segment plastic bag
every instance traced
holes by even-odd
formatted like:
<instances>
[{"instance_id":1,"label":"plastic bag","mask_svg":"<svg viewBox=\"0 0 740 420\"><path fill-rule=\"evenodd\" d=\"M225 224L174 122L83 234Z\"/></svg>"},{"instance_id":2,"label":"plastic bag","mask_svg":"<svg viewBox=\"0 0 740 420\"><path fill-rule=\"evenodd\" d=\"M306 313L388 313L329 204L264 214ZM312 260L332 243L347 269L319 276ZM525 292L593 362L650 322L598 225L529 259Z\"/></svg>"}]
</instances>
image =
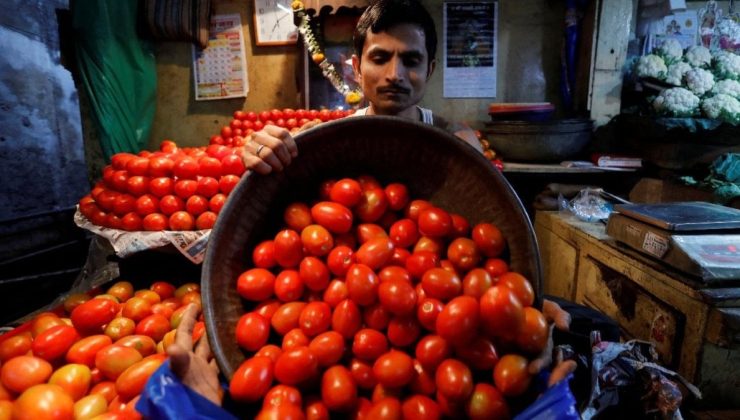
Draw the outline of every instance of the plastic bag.
<instances>
[{"instance_id":1,"label":"plastic bag","mask_svg":"<svg viewBox=\"0 0 740 420\"><path fill-rule=\"evenodd\" d=\"M232 414L198 394L183 384L172 372L167 361L149 378L139 400L136 405L136 410L141 413L144 418L152 420L166 419L191 420L201 419L228 420L237 419Z\"/></svg>"},{"instance_id":2,"label":"plastic bag","mask_svg":"<svg viewBox=\"0 0 740 420\"><path fill-rule=\"evenodd\" d=\"M140 2L111 0L79 0L72 3L72 10L77 62L100 134L100 144L107 160L117 152L138 152L147 144L156 108L156 71L154 55L145 42L139 39L136 31L138 6Z\"/></svg>"},{"instance_id":3,"label":"plastic bag","mask_svg":"<svg viewBox=\"0 0 740 420\"><path fill-rule=\"evenodd\" d=\"M569 374L566 378L549 388L533 403L522 412L517 415L514 420L538 419L559 420L578 420L580 417L576 407L576 401L569 387L569 383L573 376Z\"/></svg>"},{"instance_id":4,"label":"plastic bag","mask_svg":"<svg viewBox=\"0 0 740 420\"><path fill-rule=\"evenodd\" d=\"M612 204L601 197L601 189L586 188L580 191L576 197L569 201L561 196L558 198L560 211L568 211L572 213L581 220L589 222L596 222L607 219L613 210Z\"/></svg>"}]
</instances>

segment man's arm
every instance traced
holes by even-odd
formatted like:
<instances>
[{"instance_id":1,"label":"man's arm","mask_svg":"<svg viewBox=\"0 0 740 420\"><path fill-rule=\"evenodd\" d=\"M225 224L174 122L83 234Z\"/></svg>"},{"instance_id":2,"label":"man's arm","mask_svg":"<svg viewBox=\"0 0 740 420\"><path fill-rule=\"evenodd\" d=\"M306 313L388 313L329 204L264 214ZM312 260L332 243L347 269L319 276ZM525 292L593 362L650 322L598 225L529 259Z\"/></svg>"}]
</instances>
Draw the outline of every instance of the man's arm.
<instances>
[{"instance_id":1,"label":"man's arm","mask_svg":"<svg viewBox=\"0 0 740 420\"><path fill-rule=\"evenodd\" d=\"M450 123L445 119L435 114L433 117L435 127L441 128L453 134L470 145L481 153L484 151L475 133L471 128L464 124L459 122Z\"/></svg>"}]
</instances>

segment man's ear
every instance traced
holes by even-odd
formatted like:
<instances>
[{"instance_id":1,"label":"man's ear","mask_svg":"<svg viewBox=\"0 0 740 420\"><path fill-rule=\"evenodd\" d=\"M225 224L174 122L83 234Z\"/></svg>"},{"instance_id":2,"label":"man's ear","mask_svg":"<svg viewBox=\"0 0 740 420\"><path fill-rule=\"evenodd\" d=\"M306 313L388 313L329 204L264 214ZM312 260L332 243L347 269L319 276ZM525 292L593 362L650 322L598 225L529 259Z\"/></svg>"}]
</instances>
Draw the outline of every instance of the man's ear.
<instances>
[{"instance_id":1,"label":"man's ear","mask_svg":"<svg viewBox=\"0 0 740 420\"><path fill-rule=\"evenodd\" d=\"M428 68L428 69L427 78L426 76L427 81L430 79L433 73L436 66L436 59L434 59L429 63Z\"/></svg>"},{"instance_id":2,"label":"man's ear","mask_svg":"<svg viewBox=\"0 0 740 420\"><path fill-rule=\"evenodd\" d=\"M352 58L352 66L355 80L357 83L361 83L361 80L362 76L360 70L360 58L355 54L353 54L351 60Z\"/></svg>"}]
</instances>

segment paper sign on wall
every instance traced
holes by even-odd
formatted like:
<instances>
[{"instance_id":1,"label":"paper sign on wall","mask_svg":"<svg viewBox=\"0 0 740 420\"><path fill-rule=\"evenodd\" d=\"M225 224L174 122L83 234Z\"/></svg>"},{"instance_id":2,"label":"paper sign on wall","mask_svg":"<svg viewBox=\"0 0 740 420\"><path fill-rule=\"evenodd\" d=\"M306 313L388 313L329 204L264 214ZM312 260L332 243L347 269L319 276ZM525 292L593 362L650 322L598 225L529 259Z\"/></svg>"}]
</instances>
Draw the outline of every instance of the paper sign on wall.
<instances>
[{"instance_id":1,"label":"paper sign on wall","mask_svg":"<svg viewBox=\"0 0 740 420\"><path fill-rule=\"evenodd\" d=\"M193 45L193 60L195 95L195 100L209 100L242 97L246 97L248 92L247 68L240 14L230 14L228 15L214 15L211 19L208 46L204 49Z\"/></svg>"}]
</instances>

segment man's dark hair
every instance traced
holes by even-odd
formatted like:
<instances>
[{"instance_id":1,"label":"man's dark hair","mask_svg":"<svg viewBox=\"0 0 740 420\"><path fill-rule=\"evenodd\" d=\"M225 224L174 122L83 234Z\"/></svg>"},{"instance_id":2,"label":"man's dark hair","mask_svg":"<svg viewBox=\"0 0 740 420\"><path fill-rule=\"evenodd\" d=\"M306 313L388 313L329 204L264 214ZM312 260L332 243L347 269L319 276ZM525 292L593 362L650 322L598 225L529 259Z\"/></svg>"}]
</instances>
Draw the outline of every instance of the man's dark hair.
<instances>
[{"instance_id":1,"label":"man's dark hair","mask_svg":"<svg viewBox=\"0 0 740 420\"><path fill-rule=\"evenodd\" d=\"M355 54L361 58L363 46L369 29L374 33L379 33L399 24L413 24L418 26L424 31L427 54L429 64L433 61L436 55L437 37L434 21L426 9L422 6L418 0L377 0L366 9L360 18L354 31L353 38Z\"/></svg>"}]
</instances>

